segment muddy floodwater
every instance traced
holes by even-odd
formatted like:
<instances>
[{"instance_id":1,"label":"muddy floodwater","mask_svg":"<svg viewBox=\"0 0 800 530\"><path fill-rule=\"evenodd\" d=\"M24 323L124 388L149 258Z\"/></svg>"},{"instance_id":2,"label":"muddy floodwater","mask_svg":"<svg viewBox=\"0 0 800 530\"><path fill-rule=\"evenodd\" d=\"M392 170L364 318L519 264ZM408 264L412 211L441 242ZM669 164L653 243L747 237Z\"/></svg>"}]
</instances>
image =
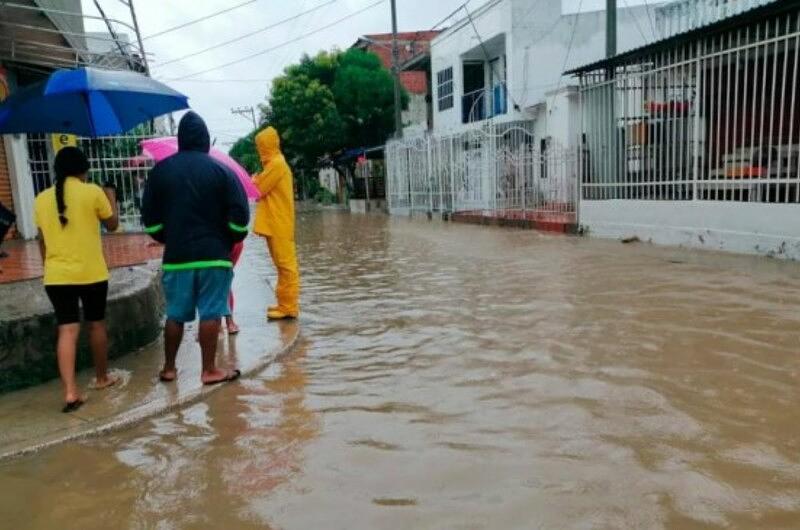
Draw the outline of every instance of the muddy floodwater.
<instances>
[{"instance_id":1,"label":"muddy floodwater","mask_svg":"<svg viewBox=\"0 0 800 530\"><path fill-rule=\"evenodd\" d=\"M517 529L800 528L800 265L773 260L416 220L319 212L300 218L298 240L304 278L302 340L294 352L259 375L225 387L205 401L102 438L68 444L0 465L0 527L10 529Z\"/></svg>"}]
</instances>

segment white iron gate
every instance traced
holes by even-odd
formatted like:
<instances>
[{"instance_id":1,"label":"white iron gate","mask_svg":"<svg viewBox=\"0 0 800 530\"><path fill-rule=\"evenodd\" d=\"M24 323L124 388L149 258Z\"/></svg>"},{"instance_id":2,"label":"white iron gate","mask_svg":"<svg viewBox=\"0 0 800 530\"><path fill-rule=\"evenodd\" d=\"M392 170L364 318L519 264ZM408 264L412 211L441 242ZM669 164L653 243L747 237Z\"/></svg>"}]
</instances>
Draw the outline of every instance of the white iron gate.
<instances>
[{"instance_id":1,"label":"white iron gate","mask_svg":"<svg viewBox=\"0 0 800 530\"><path fill-rule=\"evenodd\" d=\"M523 219L533 219L556 215L575 222L579 163L577 151L556 144L549 138L535 138L530 123L495 124L490 122L485 127L454 135L438 137L431 135L389 142L386 149L387 171L387 195L390 211L394 213L429 212L469 213L484 216Z\"/></svg>"},{"instance_id":2,"label":"white iron gate","mask_svg":"<svg viewBox=\"0 0 800 530\"><path fill-rule=\"evenodd\" d=\"M132 132L124 135L96 138L78 138L78 145L88 157L90 165L89 179L98 184L112 183L116 189L122 230L128 232L142 231L140 216L141 203L148 172L153 167L153 161L148 157L143 156L140 146L141 141L155 136L144 132ZM34 194L39 193L53 184L54 180L53 166L54 152L51 135L31 134L28 138L28 160L33 180Z\"/></svg>"}]
</instances>

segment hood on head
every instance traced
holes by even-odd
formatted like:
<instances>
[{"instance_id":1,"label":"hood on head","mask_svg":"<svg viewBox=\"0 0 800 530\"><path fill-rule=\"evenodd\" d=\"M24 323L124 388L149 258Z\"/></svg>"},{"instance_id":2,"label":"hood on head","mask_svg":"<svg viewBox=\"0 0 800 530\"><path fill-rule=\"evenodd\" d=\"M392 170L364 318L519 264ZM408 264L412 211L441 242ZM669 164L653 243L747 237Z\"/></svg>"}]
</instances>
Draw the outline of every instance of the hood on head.
<instances>
[{"instance_id":1,"label":"hood on head","mask_svg":"<svg viewBox=\"0 0 800 530\"><path fill-rule=\"evenodd\" d=\"M178 143L179 151L195 151L208 153L210 149L210 137L208 129L204 121L197 113L190 111L184 115L180 122L178 132Z\"/></svg>"},{"instance_id":2,"label":"hood on head","mask_svg":"<svg viewBox=\"0 0 800 530\"><path fill-rule=\"evenodd\" d=\"M280 141L278 133L276 129L270 126L265 129L256 135L255 139L255 143L262 162L265 164L277 155L280 154Z\"/></svg>"}]
</instances>

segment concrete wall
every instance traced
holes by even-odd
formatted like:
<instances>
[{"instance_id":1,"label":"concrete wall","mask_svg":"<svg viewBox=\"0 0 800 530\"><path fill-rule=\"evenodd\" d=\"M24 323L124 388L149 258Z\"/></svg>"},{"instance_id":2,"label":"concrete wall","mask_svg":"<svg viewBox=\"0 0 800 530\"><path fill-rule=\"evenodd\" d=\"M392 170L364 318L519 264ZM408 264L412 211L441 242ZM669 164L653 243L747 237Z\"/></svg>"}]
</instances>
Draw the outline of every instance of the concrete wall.
<instances>
[{"instance_id":1,"label":"concrete wall","mask_svg":"<svg viewBox=\"0 0 800 530\"><path fill-rule=\"evenodd\" d=\"M55 353L56 321L40 280L0 285L0 393L25 387L58 377ZM110 345L110 357L114 358L136 350L154 341L162 329L163 303L158 266L115 269L111 276L107 317ZM91 355L84 336L81 342L78 359L78 368L91 366Z\"/></svg>"},{"instance_id":2,"label":"concrete wall","mask_svg":"<svg viewBox=\"0 0 800 530\"><path fill-rule=\"evenodd\" d=\"M661 201L610 200L606 201L581 201L579 223L591 235L600 237L617 238L637 237L641 240L655 243L771 256L796 260L800 258L800 209L794 204L776 204L700 201Z\"/></svg>"},{"instance_id":3,"label":"concrete wall","mask_svg":"<svg viewBox=\"0 0 800 530\"><path fill-rule=\"evenodd\" d=\"M425 94L413 94L409 93L409 99L408 108L402 112L402 121L404 129L404 133L412 134L416 131L423 131L427 129L428 114L428 105Z\"/></svg>"}]
</instances>

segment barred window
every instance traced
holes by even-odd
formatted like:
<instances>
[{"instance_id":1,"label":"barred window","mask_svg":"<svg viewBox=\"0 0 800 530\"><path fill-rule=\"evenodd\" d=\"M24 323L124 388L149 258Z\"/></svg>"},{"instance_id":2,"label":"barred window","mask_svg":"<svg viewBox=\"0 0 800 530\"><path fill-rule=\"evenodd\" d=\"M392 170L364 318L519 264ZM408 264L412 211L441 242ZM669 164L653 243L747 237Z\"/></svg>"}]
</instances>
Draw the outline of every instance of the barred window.
<instances>
[{"instance_id":1,"label":"barred window","mask_svg":"<svg viewBox=\"0 0 800 530\"><path fill-rule=\"evenodd\" d=\"M438 72L437 73L437 92L438 110L441 111L449 109L454 106L453 87L453 67L449 67Z\"/></svg>"}]
</instances>

